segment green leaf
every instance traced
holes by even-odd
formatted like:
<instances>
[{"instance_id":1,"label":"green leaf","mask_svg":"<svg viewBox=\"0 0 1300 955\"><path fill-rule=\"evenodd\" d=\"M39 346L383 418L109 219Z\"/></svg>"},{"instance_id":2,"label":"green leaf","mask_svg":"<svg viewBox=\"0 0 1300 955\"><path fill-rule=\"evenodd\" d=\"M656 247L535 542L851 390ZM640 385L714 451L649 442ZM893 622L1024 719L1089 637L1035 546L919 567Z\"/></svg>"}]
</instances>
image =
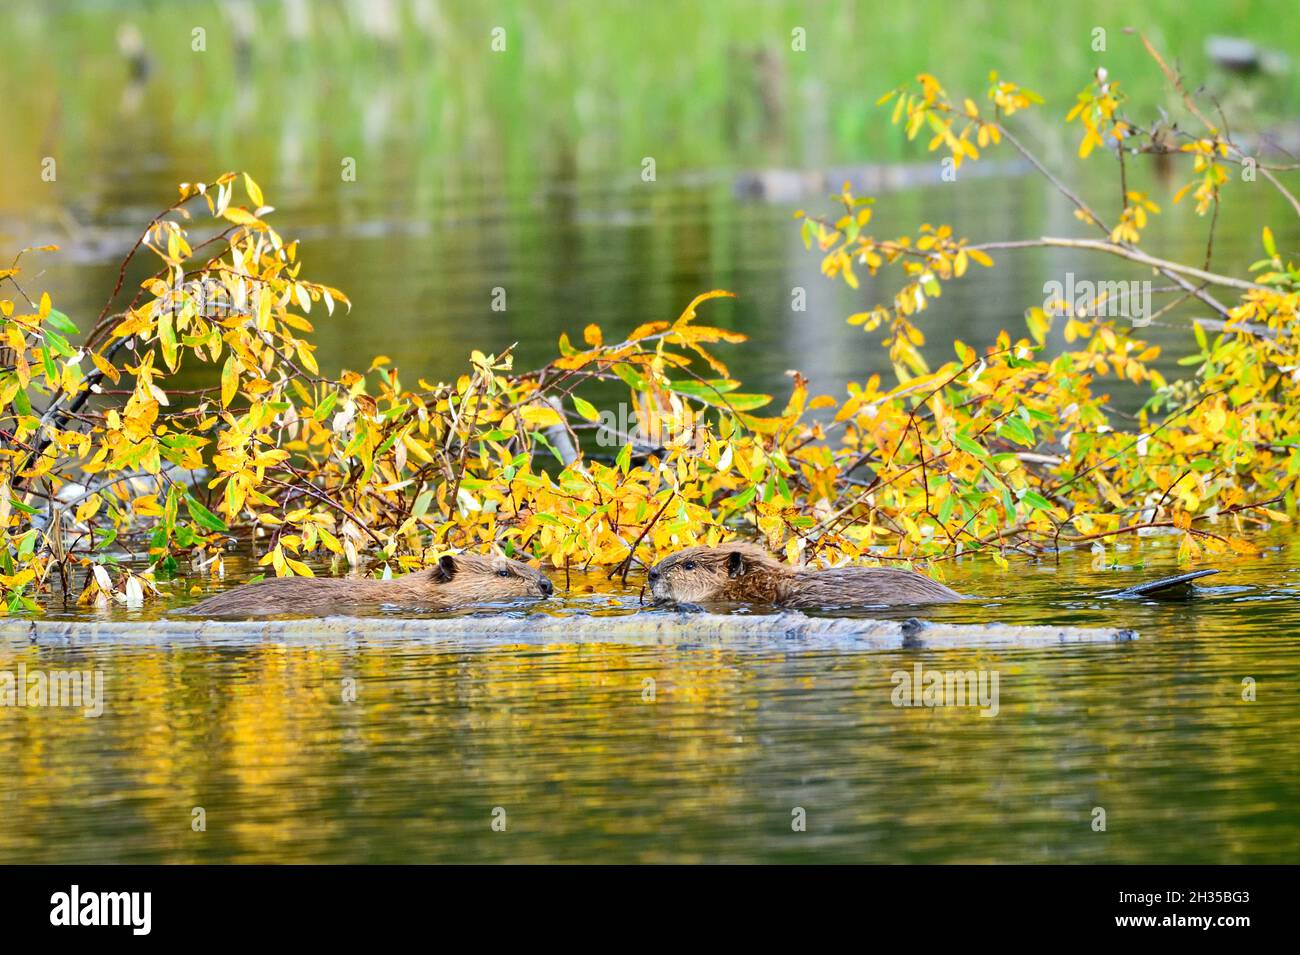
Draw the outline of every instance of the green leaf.
<instances>
[{"instance_id":1,"label":"green leaf","mask_svg":"<svg viewBox=\"0 0 1300 955\"><path fill-rule=\"evenodd\" d=\"M542 431L537 431L532 433L533 438L548 449L558 462L563 463L563 459L558 451Z\"/></svg>"},{"instance_id":2,"label":"green leaf","mask_svg":"<svg viewBox=\"0 0 1300 955\"><path fill-rule=\"evenodd\" d=\"M426 490L416 497L412 510L412 516L419 518L429 511L434 495L432 490Z\"/></svg>"},{"instance_id":3,"label":"green leaf","mask_svg":"<svg viewBox=\"0 0 1300 955\"><path fill-rule=\"evenodd\" d=\"M977 457L984 458L988 456L987 450L973 440L966 436L957 433L953 438L954 443L962 450Z\"/></svg>"},{"instance_id":4,"label":"green leaf","mask_svg":"<svg viewBox=\"0 0 1300 955\"><path fill-rule=\"evenodd\" d=\"M1052 505L1042 494L1028 489L1021 498L1021 501L1032 508L1039 510L1050 510Z\"/></svg>"},{"instance_id":5,"label":"green leaf","mask_svg":"<svg viewBox=\"0 0 1300 955\"><path fill-rule=\"evenodd\" d=\"M674 392L700 398L716 398L719 392L725 393L733 391L739 386L741 382L728 379L714 379L703 381L673 381L668 384L669 389Z\"/></svg>"},{"instance_id":6,"label":"green leaf","mask_svg":"<svg viewBox=\"0 0 1300 955\"><path fill-rule=\"evenodd\" d=\"M723 503L723 507L729 512L737 512L747 507L752 501L756 494L756 486L752 485L743 492L728 499Z\"/></svg>"},{"instance_id":7,"label":"green leaf","mask_svg":"<svg viewBox=\"0 0 1300 955\"><path fill-rule=\"evenodd\" d=\"M173 317L169 309L163 309L159 317L157 326L158 332L158 337L164 360L168 368L175 372L177 366L178 350Z\"/></svg>"},{"instance_id":8,"label":"green leaf","mask_svg":"<svg viewBox=\"0 0 1300 955\"><path fill-rule=\"evenodd\" d=\"M202 444L201 439L196 436L174 432L170 432L159 438L160 443L166 448L173 450L183 450L199 448Z\"/></svg>"},{"instance_id":9,"label":"green leaf","mask_svg":"<svg viewBox=\"0 0 1300 955\"><path fill-rule=\"evenodd\" d=\"M625 363L620 363L613 366L613 371L635 391L644 391L646 388L646 381L644 377L632 367Z\"/></svg>"},{"instance_id":10,"label":"green leaf","mask_svg":"<svg viewBox=\"0 0 1300 955\"><path fill-rule=\"evenodd\" d=\"M728 395L708 397L701 395L698 399L707 404L719 407L725 407L738 412L748 411L760 408L770 403L772 399L770 395L733 393Z\"/></svg>"},{"instance_id":11,"label":"green leaf","mask_svg":"<svg viewBox=\"0 0 1300 955\"><path fill-rule=\"evenodd\" d=\"M19 558L24 558L29 556L33 553L35 546L37 534L37 530L33 529L25 534L19 541L17 551Z\"/></svg>"},{"instance_id":12,"label":"green leaf","mask_svg":"<svg viewBox=\"0 0 1300 955\"><path fill-rule=\"evenodd\" d=\"M588 401L576 395L571 395L575 408L581 417L592 422L599 420L599 414L596 408Z\"/></svg>"},{"instance_id":13,"label":"green leaf","mask_svg":"<svg viewBox=\"0 0 1300 955\"><path fill-rule=\"evenodd\" d=\"M45 320L46 325L55 329L65 335L74 335L79 334L79 329L76 324L69 319L67 315L56 309L51 309Z\"/></svg>"},{"instance_id":14,"label":"green leaf","mask_svg":"<svg viewBox=\"0 0 1300 955\"><path fill-rule=\"evenodd\" d=\"M1193 329L1195 338L1203 356L1208 352L1208 343L1205 330L1200 321L1193 321Z\"/></svg>"},{"instance_id":15,"label":"green leaf","mask_svg":"<svg viewBox=\"0 0 1300 955\"><path fill-rule=\"evenodd\" d=\"M1022 419L1015 417L1009 417L1003 421L998 430L998 434L1024 446L1029 447L1035 445L1035 438L1031 429Z\"/></svg>"},{"instance_id":16,"label":"green leaf","mask_svg":"<svg viewBox=\"0 0 1300 955\"><path fill-rule=\"evenodd\" d=\"M331 392L318 406L313 413L313 419L320 423L330 412L336 404L338 396L336 392Z\"/></svg>"},{"instance_id":17,"label":"green leaf","mask_svg":"<svg viewBox=\"0 0 1300 955\"><path fill-rule=\"evenodd\" d=\"M779 490L781 497L788 501L793 502L793 495L789 486L783 475L774 472L773 477L775 480L778 491Z\"/></svg>"},{"instance_id":18,"label":"green leaf","mask_svg":"<svg viewBox=\"0 0 1300 955\"><path fill-rule=\"evenodd\" d=\"M39 513L38 509L37 509L19 501L15 498L11 497L10 500L12 507L22 512L30 515Z\"/></svg>"},{"instance_id":19,"label":"green leaf","mask_svg":"<svg viewBox=\"0 0 1300 955\"><path fill-rule=\"evenodd\" d=\"M76 353L65 338L52 330L46 329L44 333L47 341L54 351L54 353L62 357L70 357Z\"/></svg>"},{"instance_id":20,"label":"green leaf","mask_svg":"<svg viewBox=\"0 0 1300 955\"><path fill-rule=\"evenodd\" d=\"M201 526L213 531L224 532L228 531L227 525L216 515L209 510L187 491L185 497L186 505L192 519Z\"/></svg>"},{"instance_id":21,"label":"green leaf","mask_svg":"<svg viewBox=\"0 0 1300 955\"><path fill-rule=\"evenodd\" d=\"M40 350L41 352L44 369L47 379L53 381L57 382L59 378L58 372L53 360L52 348L49 345Z\"/></svg>"}]
</instances>

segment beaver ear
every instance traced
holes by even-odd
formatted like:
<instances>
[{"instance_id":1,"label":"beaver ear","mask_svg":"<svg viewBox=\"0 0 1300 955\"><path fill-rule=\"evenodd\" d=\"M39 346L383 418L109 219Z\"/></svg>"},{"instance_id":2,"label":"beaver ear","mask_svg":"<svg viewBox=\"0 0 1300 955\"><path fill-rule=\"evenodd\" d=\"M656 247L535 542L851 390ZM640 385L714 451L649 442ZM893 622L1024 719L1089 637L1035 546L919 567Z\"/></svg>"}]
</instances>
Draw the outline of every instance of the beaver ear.
<instances>
[{"instance_id":1,"label":"beaver ear","mask_svg":"<svg viewBox=\"0 0 1300 955\"><path fill-rule=\"evenodd\" d=\"M438 564L431 573L432 580L444 583L450 581L455 575L457 571L457 566L455 556L448 554L440 558Z\"/></svg>"},{"instance_id":2,"label":"beaver ear","mask_svg":"<svg viewBox=\"0 0 1300 955\"><path fill-rule=\"evenodd\" d=\"M746 572L745 558L739 551L733 551L728 555L727 562L727 570L730 577L734 578L740 576Z\"/></svg>"}]
</instances>

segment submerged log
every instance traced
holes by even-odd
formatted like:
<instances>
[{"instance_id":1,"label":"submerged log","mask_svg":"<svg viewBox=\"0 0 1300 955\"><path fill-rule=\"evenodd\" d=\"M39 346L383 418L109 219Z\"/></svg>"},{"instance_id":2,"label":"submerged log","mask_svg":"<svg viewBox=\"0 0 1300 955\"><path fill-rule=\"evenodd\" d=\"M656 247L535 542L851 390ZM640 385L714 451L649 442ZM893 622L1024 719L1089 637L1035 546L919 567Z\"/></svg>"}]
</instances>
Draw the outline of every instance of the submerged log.
<instances>
[{"instance_id":1,"label":"submerged log","mask_svg":"<svg viewBox=\"0 0 1300 955\"><path fill-rule=\"evenodd\" d=\"M1062 644L1126 642L1139 638L1135 630L1046 625L956 624L906 620L812 617L794 611L771 615L647 612L620 616L474 615L449 618L378 617L233 621L163 619L145 622L38 620L0 622L0 644L151 644L155 643L236 644L275 642L298 644L345 642L353 639L433 642L461 639L508 643L562 644L592 642L640 644L759 644L768 646L777 641L867 649L1002 647L1036 647Z\"/></svg>"}]
</instances>

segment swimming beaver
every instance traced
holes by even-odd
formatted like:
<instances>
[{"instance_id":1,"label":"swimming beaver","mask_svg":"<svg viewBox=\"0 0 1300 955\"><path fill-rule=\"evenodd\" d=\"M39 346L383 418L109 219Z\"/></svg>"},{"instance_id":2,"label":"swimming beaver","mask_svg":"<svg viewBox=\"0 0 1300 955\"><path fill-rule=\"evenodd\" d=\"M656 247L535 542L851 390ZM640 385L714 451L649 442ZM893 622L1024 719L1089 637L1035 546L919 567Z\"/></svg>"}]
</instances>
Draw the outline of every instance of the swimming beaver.
<instances>
[{"instance_id":1,"label":"swimming beaver","mask_svg":"<svg viewBox=\"0 0 1300 955\"><path fill-rule=\"evenodd\" d=\"M795 608L836 607L947 602L962 600L964 596L918 573L897 568L845 567L822 570L797 570L781 563L754 544L735 542L713 547L690 547L669 556L650 569L648 579L655 602L699 603L714 602L747 602Z\"/></svg>"},{"instance_id":2,"label":"swimming beaver","mask_svg":"<svg viewBox=\"0 0 1300 955\"><path fill-rule=\"evenodd\" d=\"M319 616L387 605L415 608L446 609L481 602L527 597L547 597L553 593L553 585L546 575L523 563L509 559L468 554L444 555L434 567L389 580L293 577L272 579L222 592L178 612L199 615L250 616L293 613Z\"/></svg>"},{"instance_id":3,"label":"swimming beaver","mask_svg":"<svg viewBox=\"0 0 1300 955\"><path fill-rule=\"evenodd\" d=\"M945 586L908 569L851 566L822 570L798 570L781 563L755 544L733 542L714 547L691 547L670 555L650 569L648 579L655 603L673 602L686 605L713 602L754 603L802 609L949 602L968 599ZM1191 582L1219 572L1208 568L1137 584L1102 596L1121 598L1180 599L1195 595L1198 590Z\"/></svg>"}]
</instances>

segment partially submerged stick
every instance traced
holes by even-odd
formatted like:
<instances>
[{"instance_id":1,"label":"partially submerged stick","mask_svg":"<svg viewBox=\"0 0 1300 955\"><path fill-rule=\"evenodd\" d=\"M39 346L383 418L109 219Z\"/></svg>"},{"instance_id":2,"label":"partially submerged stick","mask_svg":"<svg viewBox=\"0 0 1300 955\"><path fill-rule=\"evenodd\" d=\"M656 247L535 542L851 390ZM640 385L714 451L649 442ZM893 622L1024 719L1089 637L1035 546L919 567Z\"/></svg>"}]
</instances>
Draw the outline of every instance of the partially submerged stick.
<instances>
[{"instance_id":1,"label":"partially submerged stick","mask_svg":"<svg viewBox=\"0 0 1300 955\"><path fill-rule=\"evenodd\" d=\"M56 643L93 644L219 643L236 644L271 642L317 644L361 639L407 641L483 640L506 643L565 644L592 642L677 645L682 644L818 644L860 649L950 648L999 646L1032 647L1080 643L1110 643L1136 640L1139 634L1129 629L1037 625L929 623L914 618L903 620L810 617L796 611L763 616L665 612L606 616L573 615L512 617L491 615L444 618L400 618L396 617L301 619L262 621L203 621L163 619L146 623L39 620L0 622L0 644Z\"/></svg>"}]
</instances>

